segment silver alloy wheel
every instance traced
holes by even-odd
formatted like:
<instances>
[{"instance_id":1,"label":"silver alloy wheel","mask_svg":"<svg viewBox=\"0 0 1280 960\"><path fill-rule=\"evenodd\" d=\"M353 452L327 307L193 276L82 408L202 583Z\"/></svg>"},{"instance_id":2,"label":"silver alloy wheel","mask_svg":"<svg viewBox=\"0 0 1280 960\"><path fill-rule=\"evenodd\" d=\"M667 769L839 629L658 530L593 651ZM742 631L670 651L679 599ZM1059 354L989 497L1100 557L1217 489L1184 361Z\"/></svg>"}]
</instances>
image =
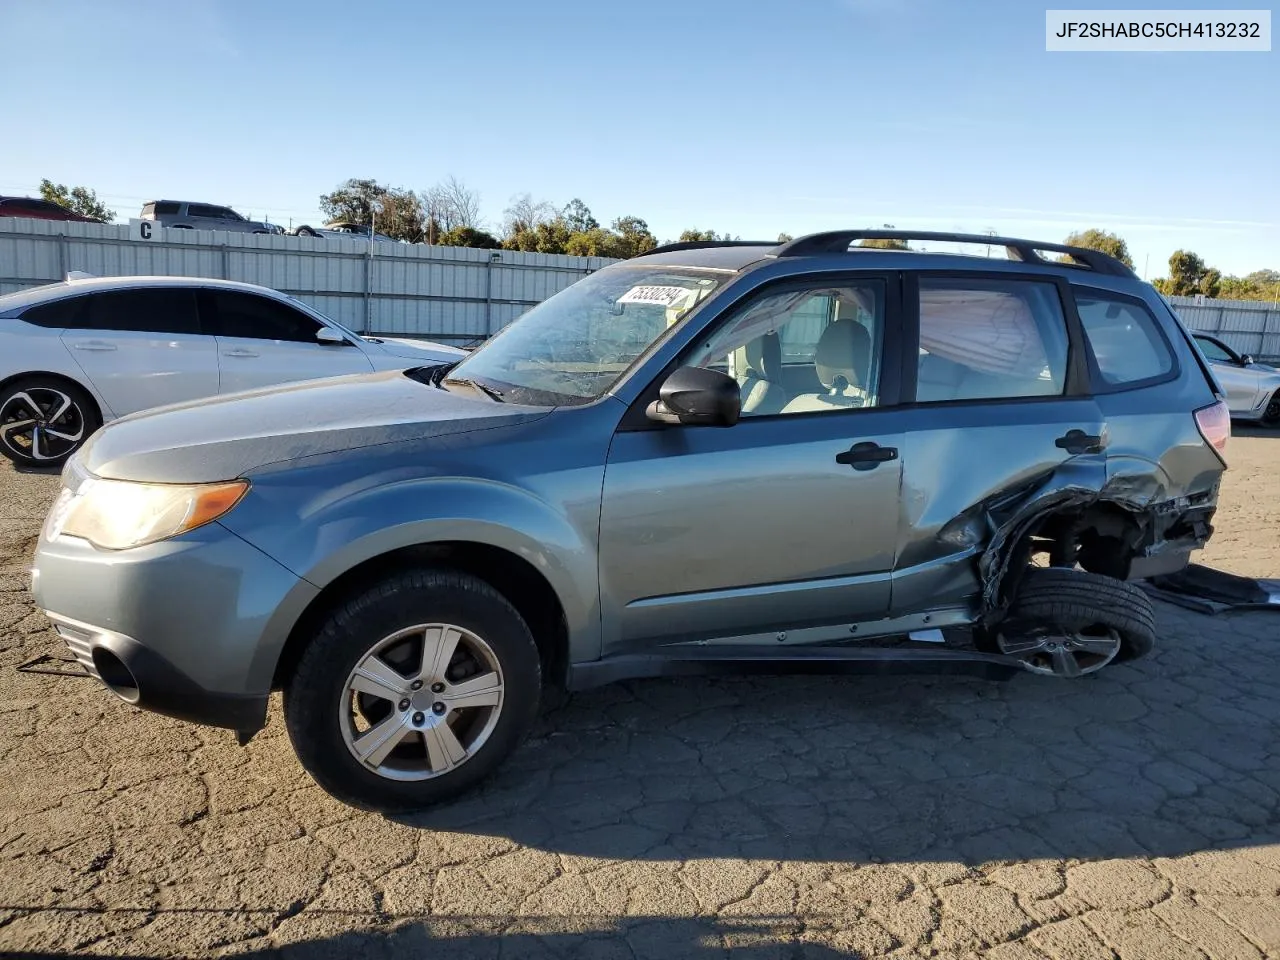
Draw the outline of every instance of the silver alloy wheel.
<instances>
[{"instance_id":1,"label":"silver alloy wheel","mask_svg":"<svg viewBox=\"0 0 1280 960\"><path fill-rule=\"evenodd\" d=\"M1120 651L1121 639L1116 630L1100 624L1073 631L1052 627L1036 628L1012 638L1001 633L996 637L1000 651L1006 655L1019 659L1027 670L1036 674L1066 678L1075 678L1095 672L1110 663Z\"/></svg>"},{"instance_id":2,"label":"silver alloy wheel","mask_svg":"<svg viewBox=\"0 0 1280 960\"><path fill-rule=\"evenodd\" d=\"M450 624L431 623L411 626L383 638L364 655L347 677L339 706L341 731L348 750L365 768L387 779L417 782L449 773L478 753L492 733L503 707L504 681L501 665L491 646L469 630Z\"/></svg>"},{"instance_id":3,"label":"silver alloy wheel","mask_svg":"<svg viewBox=\"0 0 1280 960\"><path fill-rule=\"evenodd\" d=\"M81 442L85 433L85 416L79 406L69 395L53 387L31 387L10 395L0 407L0 442L20 458L34 462L54 460L66 456Z\"/></svg>"}]
</instances>

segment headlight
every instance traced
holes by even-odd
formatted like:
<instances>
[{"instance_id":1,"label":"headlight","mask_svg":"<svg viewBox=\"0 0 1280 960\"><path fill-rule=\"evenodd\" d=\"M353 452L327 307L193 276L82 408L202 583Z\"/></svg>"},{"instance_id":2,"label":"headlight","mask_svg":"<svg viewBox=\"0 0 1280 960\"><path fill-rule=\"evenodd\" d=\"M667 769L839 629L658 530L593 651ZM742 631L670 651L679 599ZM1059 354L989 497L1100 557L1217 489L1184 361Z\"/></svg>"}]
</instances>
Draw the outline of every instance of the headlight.
<instances>
[{"instance_id":1,"label":"headlight","mask_svg":"<svg viewBox=\"0 0 1280 960\"><path fill-rule=\"evenodd\" d=\"M239 480L219 483L186 485L139 483L87 477L74 489L64 489L49 515L45 530L46 538L52 540L61 534L82 538L103 549L121 550L167 539L197 528L226 514L240 501L249 488L249 481Z\"/></svg>"}]
</instances>

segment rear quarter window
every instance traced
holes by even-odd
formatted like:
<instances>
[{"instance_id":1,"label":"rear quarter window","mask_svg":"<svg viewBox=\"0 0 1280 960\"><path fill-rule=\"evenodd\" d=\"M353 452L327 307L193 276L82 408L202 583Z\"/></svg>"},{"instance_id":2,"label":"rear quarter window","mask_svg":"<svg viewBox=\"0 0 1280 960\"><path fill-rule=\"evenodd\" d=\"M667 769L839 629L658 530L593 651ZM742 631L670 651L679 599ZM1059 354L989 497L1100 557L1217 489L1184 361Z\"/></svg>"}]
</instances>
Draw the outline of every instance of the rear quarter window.
<instances>
[{"instance_id":1,"label":"rear quarter window","mask_svg":"<svg viewBox=\"0 0 1280 960\"><path fill-rule=\"evenodd\" d=\"M18 318L22 321L39 327L60 329L84 327L86 301L85 297L70 297L63 299L35 305L24 311Z\"/></svg>"},{"instance_id":2,"label":"rear quarter window","mask_svg":"<svg viewBox=\"0 0 1280 960\"><path fill-rule=\"evenodd\" d=\"M1096 373L1106 387L1119 388L1157 381L1169 375L1176 368L1172 350L1155 317L1146 306L1137 300L1101 291L1076 289L1077 310L1096 366Z\"/></svg>"}]
</instances>

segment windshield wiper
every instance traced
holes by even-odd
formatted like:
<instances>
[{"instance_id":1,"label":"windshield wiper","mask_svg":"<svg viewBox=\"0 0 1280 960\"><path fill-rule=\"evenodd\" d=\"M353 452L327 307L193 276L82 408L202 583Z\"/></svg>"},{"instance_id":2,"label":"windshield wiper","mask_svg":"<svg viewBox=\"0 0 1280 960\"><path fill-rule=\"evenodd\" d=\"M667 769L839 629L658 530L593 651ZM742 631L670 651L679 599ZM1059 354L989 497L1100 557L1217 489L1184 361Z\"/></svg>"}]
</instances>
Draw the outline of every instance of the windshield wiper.
<instances>
[{"instance_id":1,"label":"windshield wiper","mask_svg":"<svg viewBox=\"0 0 1280 960\"><path fill-rule=\"evenodd\" d=\"M421 383L439 388L443 380L447 375L460 361L445 363L413 368L405 371L405 375Z\"/></svg>"},{"instance_id":2,"label":"windshield wiper","mask_svg":"<svg viewBox=\"0 0 1280 960\"><path fill-rule=\"evenodd\" d=\"M496 402L504 402L504 393L481 382L466 378L456 378L448 377L442 380L443 383L464 385L469 386L484 393Z\"/></svg>"}]
</instances>

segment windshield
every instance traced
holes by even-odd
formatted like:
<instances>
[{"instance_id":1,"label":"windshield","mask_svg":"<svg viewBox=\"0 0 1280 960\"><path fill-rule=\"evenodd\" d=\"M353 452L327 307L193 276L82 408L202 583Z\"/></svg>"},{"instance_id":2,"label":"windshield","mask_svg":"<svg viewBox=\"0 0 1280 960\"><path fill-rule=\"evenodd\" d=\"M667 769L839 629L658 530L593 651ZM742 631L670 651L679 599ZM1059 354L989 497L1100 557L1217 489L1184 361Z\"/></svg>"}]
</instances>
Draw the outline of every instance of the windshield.
<instances>
[{"instance_id":1,"label":"windshield","mask_svg":"<svg viewBox=\"0 0 1280 960\"><path fill-rule=\"evenodd\" d=\"M454 368L450 380L469 380L496 388L518 402L553 405L586 403L606 393L624 371L691 309L720 286L731 274L683 269L623 266L607 268L584 278L525 313Z\"/></svg>"}]
</instances>

